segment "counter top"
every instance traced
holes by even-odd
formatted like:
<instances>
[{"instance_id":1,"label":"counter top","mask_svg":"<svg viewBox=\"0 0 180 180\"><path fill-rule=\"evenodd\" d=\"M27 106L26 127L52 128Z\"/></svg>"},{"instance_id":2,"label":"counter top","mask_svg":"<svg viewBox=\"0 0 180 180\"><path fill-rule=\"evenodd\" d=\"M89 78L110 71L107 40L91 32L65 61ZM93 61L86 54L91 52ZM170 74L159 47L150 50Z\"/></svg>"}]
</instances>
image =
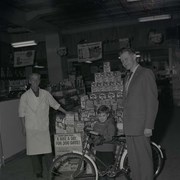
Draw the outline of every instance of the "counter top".
<instances>
[{"instance_id":1,"label":"counter top","mask_svg":"<svg viewBox=\"0 0 180 180\"><path fill-rule=\"evenodd\" d=\"M20 98L14 97L15 98L10 97L12 98L8 97L0 97L0 102L5 101L13 100L18 99Z\"/></svg>"}]
</instances>

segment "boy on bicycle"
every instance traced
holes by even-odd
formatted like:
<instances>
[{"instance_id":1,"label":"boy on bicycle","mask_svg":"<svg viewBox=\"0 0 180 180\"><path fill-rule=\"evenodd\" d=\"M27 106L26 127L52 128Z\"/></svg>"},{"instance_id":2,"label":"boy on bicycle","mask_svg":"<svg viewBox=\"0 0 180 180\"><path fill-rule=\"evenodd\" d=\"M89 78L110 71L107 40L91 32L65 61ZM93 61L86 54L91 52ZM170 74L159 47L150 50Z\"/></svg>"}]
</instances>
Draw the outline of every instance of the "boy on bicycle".
<instances>
[{"instance_id":1,"label":"boy on bicycle","mask_svg":"<svg viewBox=\"0 0 180 180\"><path fill-rule=\"evenodd\" d=\"M112 138L116 133L116 129L115 122L113 117L110 113L110 109L107 106L103 105L99 107L97 111L97 117L98 121L94 123L93 130L97 132L98 132L100 136L104 138L104 141L110 141ZM98 143L98 138L96 142L95 140L95 145L94 150L95 148L97 158L99 158L106 166L111 165L114 163L114 154L115 146L112 144L104 143L100 141ZM105 169L105 167L97 161L97 165L99 170L104 171ZM102 177L99 177L100 180L108 179L107 175Z\"/></svg>"}]
</instances>

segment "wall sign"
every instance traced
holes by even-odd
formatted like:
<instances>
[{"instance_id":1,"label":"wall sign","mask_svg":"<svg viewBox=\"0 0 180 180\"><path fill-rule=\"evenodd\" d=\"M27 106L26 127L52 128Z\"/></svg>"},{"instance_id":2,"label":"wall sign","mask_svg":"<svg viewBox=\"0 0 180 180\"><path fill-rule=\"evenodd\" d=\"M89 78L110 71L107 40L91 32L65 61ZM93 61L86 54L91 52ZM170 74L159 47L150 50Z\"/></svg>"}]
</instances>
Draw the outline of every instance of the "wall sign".
<instances>
[{"instance_id":1,"label":"wall sign","mask_svg":"<svg viewBox=\"0 0 180 180\"><path fill-rule=\"evenodd\" d=\"M158 33L153 31L150 31L148 35L149 40L150 42L155 44L159 44L163 42L163 34L162 33Z\"/></svg>"},{"instance_id":2,"label":"wall sign","mask_svg":"<svg viewBox=\"0 0 180 180\"><path fill-rule=\"evenodd\" d=\"M58 47L57 54L61 56L66 56L67 54L67 47L60 47L59 49Z\"/></svg>"},{"instance_id":3,"label":"wall sign","mask_svg":"<svg viewBox=\"0 0 180 180\"><path fill-rule=\"evenodd\" d=\"M35 64L34 63L35 50L29 50L27 51L18 51L14 52L14 67L20 67L27 66Z\"/></svg>"},{"instance_id":4,"label":"wall sign","mask_svg":"<svg viewBox=\"0 0 180 180\"><path fill-rule=\"evenodd\" d=\"M102 42L92 42L94 43L78 44L78 61L81 62L91 61L98 60L102 58Z\"/></svg>"}]
</instances>

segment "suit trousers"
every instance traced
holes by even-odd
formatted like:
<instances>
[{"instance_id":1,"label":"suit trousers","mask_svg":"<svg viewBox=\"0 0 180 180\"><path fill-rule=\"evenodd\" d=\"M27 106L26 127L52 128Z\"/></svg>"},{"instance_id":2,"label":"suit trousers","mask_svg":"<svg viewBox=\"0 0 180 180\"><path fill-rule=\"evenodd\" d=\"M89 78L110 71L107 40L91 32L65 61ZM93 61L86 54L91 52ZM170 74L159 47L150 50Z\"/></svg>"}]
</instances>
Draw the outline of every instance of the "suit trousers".
<instances>
[{"instance_id":1,"label":"suit trousers","mask_svg":"<svg viewBox=\"0 0 180 180\"><path fill-rule=\"evenodd\" d=\"M131 171L131 174L132 180L153 180L153 165L152 152L150 142L150 138L148 138L144 136L126 136L127 145L128 155L128 159Z\"/></svg>"},{"instance_id":2,"label":"suit trousers","mask_svg":"<svg viewBox=\"0 0 180 180\"><path fill-rule=\"evenodd\" d=\"M30 156L32 161L33 170L35 174L42 174L43 172L43 160L44 158L45 165L47 169L48 172L52 163L53 159L52 153L46 153L48 154L44 154L32 155Z\"/></svg>"}]
</instances>

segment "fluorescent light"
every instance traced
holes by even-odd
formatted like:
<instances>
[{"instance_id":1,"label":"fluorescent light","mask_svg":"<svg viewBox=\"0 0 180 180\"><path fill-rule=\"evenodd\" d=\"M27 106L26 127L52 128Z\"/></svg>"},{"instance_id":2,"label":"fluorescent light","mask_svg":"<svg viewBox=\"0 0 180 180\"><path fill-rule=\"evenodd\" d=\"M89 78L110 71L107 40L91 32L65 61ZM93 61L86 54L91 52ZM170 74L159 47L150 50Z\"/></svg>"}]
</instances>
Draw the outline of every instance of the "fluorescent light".
<instances>
[{"instance_id":1,"label":"fluorescent light","mask_svg":"<svg viewBox=\"0 0 180 180\"><path fill-rule=\"evenodd\" d=\"M38 44L33 40L30 41L25 41L21 42L11 43L11 45L15 48L22 47L33 46Z\"/></svg>"},{"instance_id":2,"label":"fluorescent light","mask_svg":"<svg viewBox=\"0 0 180 180\"><path fill-rule=\"evenodd\" d=\"M38 65L37 61L34 66L34 68L36 68L40 69L45 68L45 66L39 65Z\"/></svg>"},{"instance_id":3,"label":"fluorescent light","mask_svg":"<svg viewBox=\"0 0 180 180\"><path fill-rule=\"evenodd\" d=\"M127 2L136 2L141 0L127 0Z\"/></svg>"},{"instance_id":4,"label":"fluorescent light","mask_svg":"<svg viewBox=\"0 0 180 180\"><path fill-rule=\"evenodd\" d=\"M92 63L92 61L85 61L85 63Z\"/></svg>"},{"instance_id":5,"label":"fluorescent light","mask_svg":"<svg viewBox=\"0 0 180 180\"><path fill-rule=\"evenodd\" d=\"M143 22L154 21L161 20L170 19L171 17L171 15L167 14L163 15L158 15L145 17L139 18L138 19L139 22Z\"/></svg>"},{"instance_id":6,"label":"fluorescent light","mask_svg":"<svg viewBox=\"0 0 180 180\"><path fill-rule=\"evenodd\" d=\"M34 68L40 68L38 69L46 68L44 66L36 65L35 64Z\"/></svg>"},{"instance_id":7,"label":"fluorescent light","mask_svg":"<svg viewBox=\"0 0 180 180\"><path fill-rule=\"evenodd\" d=\"M134 52L136 53L136 58L142 57L141 56L139 51L138 51Z\"/></svg>"}]
</instances>

